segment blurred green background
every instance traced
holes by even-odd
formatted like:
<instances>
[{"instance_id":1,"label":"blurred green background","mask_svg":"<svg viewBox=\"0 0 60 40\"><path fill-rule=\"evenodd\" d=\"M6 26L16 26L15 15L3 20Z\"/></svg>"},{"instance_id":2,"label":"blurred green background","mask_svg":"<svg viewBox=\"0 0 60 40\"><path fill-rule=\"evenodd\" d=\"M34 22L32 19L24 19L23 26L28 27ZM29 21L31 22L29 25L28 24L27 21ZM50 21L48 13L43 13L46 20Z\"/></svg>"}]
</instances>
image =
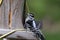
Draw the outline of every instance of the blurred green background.
<instances>
[{"instance_id":1,"label":"blurred green background","mask_svg":"<svg viewBox=\"0 0 60 40\"><path fill-rule=\"evenodd\" d=\"M42 30L46 38L46 40L60 40L60 0L27 0L28 5L30 12L33 12L35 16L36 20L43 20L43 29Z\"/></svg>"},{"instance_id":2,"label":"blurred green background","mask_svg":"<svg viewBox=\"0 0 60 40\"><path fill-rule=\"evenodd\" d=\"M43 20L43 27L42 32L44 33L46 40L60 40L60 0L27 0L27 2L30 12L33 12L35 16L36 20Z\"/></svg>"}]
</instances>

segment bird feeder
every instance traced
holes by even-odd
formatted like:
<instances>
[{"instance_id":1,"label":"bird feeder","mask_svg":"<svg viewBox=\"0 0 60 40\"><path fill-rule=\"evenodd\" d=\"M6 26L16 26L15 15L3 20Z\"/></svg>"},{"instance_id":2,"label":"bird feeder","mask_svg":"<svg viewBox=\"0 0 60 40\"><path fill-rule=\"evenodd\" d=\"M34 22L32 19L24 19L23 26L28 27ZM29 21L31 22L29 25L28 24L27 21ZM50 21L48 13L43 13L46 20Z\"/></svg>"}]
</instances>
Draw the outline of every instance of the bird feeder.
<instances>
[{"instance_id":1,"label":"bird feeder","mask_svg":"<svg viewBox=\"0 0 60 40\"><path fill-rule=\"evenodd\" d=\"M23 26L24 19L23 15L25 14L25 2L27 1L23 0L0 0L0 6L1 4L0 9L0 36L1 34L0 38L5 38L9 39L10 37L10 39L14 38L15 39L20 39L18 40L23 39L30 39L35 40L37 38L34 37L34 33L30 32L31 31L26 31ZM3 2L2 3L2 1L3 1ZM16 30L17 29L19 30ZM13 30L14 30L14 31L13 32ZM23 30L23 31L22 32L22 30ZM10 34L9 35L9 33L10 33Z\"/></svg>"}]
</instances>

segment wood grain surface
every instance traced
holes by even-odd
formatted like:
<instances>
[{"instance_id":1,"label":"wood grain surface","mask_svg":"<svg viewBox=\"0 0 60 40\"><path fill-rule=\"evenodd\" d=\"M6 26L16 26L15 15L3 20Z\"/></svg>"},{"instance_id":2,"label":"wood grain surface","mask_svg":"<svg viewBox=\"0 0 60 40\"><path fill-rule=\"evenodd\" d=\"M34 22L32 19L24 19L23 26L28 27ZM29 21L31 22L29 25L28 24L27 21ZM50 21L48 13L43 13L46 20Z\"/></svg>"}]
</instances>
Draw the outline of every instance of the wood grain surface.
<instances>
[{"instance_id":1,"label":"wood grain surface","mask_svg":"<svg viewBox=\"0 0 60 40\"><path fill-rule=\"evenodd\" d=\"M3 0L3 2L1 6L0 7L0 28L9 28L9 25L12 29L23 28L22 20L23 8L24 4L24 0Z\"/></svg>"}]
</instances>

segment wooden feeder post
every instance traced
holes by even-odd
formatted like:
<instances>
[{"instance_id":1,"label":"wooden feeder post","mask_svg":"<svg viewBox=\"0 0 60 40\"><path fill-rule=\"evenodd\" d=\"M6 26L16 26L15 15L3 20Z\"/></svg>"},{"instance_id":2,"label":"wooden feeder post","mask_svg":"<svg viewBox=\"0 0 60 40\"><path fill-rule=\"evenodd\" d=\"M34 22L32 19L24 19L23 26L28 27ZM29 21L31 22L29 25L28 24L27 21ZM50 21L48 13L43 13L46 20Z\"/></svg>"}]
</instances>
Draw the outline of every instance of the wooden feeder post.
<instances>
[{"instance_id":1,"label":"wooden feeder post","mask_svg":"<svg viewBox=\"0 0 60 40\"><path fill-rule=\"evenodd\" d=\"M23 17L25 13L25 0L1 0L3 1L0 7L0 35L3 35L10 32L11 31L16 29L20 29L24 30L23 24L24 22L24 17ZM12 35L5 37L8 38L13 39L11 38L18 39L22 39L20 38L25 39L34 39L32 40L37 39L32 35L35 35L31 32L21 31L16 31L15 33L11 34Z\"/></svg>"}]
</instances>

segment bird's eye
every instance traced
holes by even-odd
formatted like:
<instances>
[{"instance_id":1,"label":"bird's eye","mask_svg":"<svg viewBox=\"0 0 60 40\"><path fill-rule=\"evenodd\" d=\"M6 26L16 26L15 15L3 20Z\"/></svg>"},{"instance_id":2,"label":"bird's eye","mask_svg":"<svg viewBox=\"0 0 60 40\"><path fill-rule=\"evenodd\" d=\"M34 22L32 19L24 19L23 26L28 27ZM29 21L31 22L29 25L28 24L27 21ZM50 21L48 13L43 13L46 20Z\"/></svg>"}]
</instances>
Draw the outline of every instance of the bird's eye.
<instances>
[{"instance_id":1,"label":"bird's eye","mask_svg":"<svg viewBox=\"0 0 60 40\"><path fill-rule=\"evenodd\" d=\"M32 17L34 17L33 15Z\"/></svg>"},{"instance_id":2,"label":"bird's eye","mask_svg":"<svg viewBox=\"0 0 60 40\"><path fill-rule=\"evenodd\" d=\"M0 0L0 5L1 5L3 0Z\"/></svg>"}]
</instances>

